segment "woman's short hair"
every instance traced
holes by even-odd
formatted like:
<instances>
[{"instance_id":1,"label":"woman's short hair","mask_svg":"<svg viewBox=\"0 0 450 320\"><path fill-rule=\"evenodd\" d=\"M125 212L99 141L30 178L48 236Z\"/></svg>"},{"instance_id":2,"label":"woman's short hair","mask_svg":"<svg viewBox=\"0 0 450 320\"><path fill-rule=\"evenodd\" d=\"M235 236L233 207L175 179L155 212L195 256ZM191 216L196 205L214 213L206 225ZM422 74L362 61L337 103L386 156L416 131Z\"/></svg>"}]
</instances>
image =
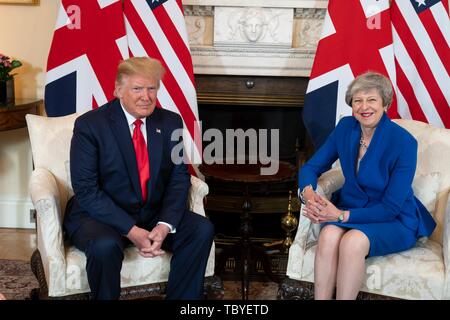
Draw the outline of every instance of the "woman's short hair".
<instances>
[{"instance_id":1,"label":"woman's short hair","mask_svg":"<svg viewBox=\"0 0 450 320\"><path fill-rule=\"evenodd\" d=\"M160 82L165 72L165 70L160 61L149 57L134 57L121 61L118 66L116 77L116 83L122 83L124 77L139 75L151 78L157 81L159 89Z\"/></svg>"},{"instance_id":2,"label":"woman's short hair","mask_svg":"<svg viewBox=\"0 0 450 320\"><path fill-rule=\"evenodd\" d=\"M373 72L367 72L360 75L353 80L348 87L345 98L346 103L350 106L352 106L352 100L354 95L358 92L366 92L375 88L383 100L383 107L388 107L391 105L393 96L393 89L390 80L385 76L379 73Z\"/></svg>"}]
</instances>

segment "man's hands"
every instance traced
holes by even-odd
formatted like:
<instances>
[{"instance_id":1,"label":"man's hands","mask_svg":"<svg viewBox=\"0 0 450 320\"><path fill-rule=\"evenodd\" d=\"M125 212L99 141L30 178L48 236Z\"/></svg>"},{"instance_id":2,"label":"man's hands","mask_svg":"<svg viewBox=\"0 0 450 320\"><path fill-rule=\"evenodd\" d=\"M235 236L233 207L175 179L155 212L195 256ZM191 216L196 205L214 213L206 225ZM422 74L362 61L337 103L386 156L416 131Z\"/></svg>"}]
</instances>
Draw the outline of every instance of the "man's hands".
<instances>
[{"instance_id":1,"label":"man's hands","mask_svg":"<svg viewBox=\"0 0 450 320\"><path fill-rule=\"evenodd\" d=\"M162 243L170 231L168 227L162 224L159 224L153 228L150 232L137 226L133 226L127 235L130 240L138 249L140 255L146 258L151 257L155 257L161 255L165 253L161 248Z\"/></svg>"},{"instance_id":2,"label":"man's hands","mask_svg":"<svg viewBox=\"0 0 450 320\"><path fill-rule=\"evenodd\" d=\"M338 217L342 214L342 211L335 206L332 202L313 191L311 187L311 190L307 189L305 191L304 196L306 203L303 209L303 215L308 218L314 223L320 223L332 221L338 221ZM344 214L344 218L343 222L347 221L349 212L345 210Z\"/></svg>"}]
</instances>

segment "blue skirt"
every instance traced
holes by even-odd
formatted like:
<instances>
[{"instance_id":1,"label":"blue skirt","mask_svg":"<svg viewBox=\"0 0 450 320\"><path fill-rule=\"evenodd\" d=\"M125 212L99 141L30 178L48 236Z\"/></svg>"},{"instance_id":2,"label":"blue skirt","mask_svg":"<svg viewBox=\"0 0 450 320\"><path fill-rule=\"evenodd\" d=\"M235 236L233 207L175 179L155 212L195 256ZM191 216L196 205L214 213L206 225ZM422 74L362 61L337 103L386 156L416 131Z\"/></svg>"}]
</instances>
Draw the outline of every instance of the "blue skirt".
<instances>
[{"instance_id":1,"label":"blue skirt","mask_svg":"<svg viewBox=\"0 0 450 320\"><path fill-rule=\"evenodd\" d=\"M329 222L322 224L322 227L326 225L331 224L346 229L356 229L364 233L368 238L370 242L370 249L367 257L380 256L403 251L412 248L417 242L416 232L406 227L398 220L393 220L388 222L374 223L360 224Z\"/></svg>"}]
</instances>

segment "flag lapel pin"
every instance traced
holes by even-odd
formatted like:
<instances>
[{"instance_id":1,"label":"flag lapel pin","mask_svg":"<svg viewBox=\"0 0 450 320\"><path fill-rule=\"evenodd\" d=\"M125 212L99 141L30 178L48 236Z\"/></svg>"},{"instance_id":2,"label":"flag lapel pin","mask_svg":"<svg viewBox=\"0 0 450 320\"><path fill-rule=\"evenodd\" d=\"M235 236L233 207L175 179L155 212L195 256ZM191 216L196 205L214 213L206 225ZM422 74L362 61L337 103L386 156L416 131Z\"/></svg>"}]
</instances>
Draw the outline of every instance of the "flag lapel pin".
<instances>
[{"instance_id":1,"label":"flag lapel pin","mask_svg":"<svg viewBox=\"0 0 450 320\"><path fill-rule=\"evenodd\" d=\"M161 131L158 127L156 130L157 133L161 133Z\"/></svg>"}]
</instances>

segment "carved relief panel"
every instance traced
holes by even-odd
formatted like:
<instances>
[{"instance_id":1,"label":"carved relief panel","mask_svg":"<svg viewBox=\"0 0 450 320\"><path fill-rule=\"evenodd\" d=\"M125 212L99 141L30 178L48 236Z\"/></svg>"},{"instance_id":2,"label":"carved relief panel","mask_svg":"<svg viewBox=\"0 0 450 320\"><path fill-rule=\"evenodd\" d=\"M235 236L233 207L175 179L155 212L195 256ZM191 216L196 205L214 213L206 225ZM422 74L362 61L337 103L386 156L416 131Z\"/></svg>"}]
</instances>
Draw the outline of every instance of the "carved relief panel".
<instances>
[{"instance_id":1,"label":"carved relief panel","mask_svg":"<svg viewBox=\"0 0 450 320\"><path fill-rule=\"evenodd\" d=\"M293 42L293 47L308 50L315 50L317 46L318 42L320 38L326 12L326 9L303 8L299 8L295 10L295 16Z\"/></svg>"},{"instance_id":2,"label":"carved relief panel","mask_svg":"<svg viewBox=\"0 0 450 320\"><path fill-rule=\"evenodd\" d=\"M264 46L291 47L292 43L292 35L293 9L277 8L241 7L215 7L214 24L214 45L219 46Z\"/></svg>"}]
</instances>

